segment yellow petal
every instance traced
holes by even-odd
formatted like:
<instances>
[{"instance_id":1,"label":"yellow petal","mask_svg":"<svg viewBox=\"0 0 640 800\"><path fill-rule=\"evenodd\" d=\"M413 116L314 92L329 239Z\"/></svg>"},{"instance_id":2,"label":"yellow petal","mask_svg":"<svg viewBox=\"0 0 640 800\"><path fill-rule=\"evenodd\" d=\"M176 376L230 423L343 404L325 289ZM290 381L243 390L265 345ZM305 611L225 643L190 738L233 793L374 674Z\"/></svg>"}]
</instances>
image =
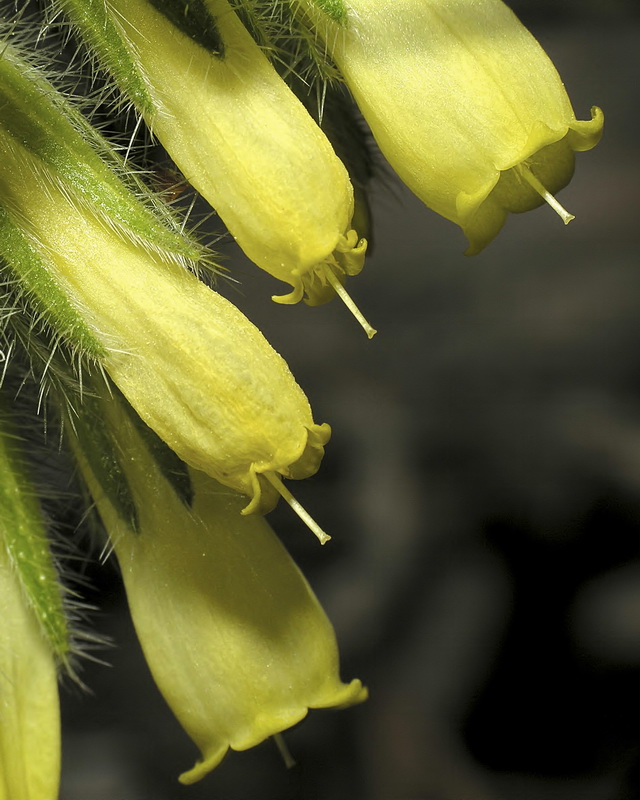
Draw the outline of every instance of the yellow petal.
<instances>
[{"instance_id":1,"label":"yellow petal","mask_svg":"<svg viewBox=\"0 0 640 800\"><path fill-rule=\"evenodd\" d=\"M57 576L52 562L40 509L34 497L34 488L28 479L18 446L18 439L3 409L0 437L0 800L57 800L60 772L60 723L56 659L66 663L69 653L69 637Z\"/></svg>"}]
</instances>

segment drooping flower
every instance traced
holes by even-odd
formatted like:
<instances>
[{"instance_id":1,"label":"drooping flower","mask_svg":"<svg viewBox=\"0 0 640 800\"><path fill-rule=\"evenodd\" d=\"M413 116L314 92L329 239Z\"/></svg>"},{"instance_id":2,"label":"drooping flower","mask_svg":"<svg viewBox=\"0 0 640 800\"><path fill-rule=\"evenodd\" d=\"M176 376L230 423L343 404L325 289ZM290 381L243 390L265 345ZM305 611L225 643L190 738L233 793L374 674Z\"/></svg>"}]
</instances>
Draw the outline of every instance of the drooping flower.
<instances>
[{"instance_id":1,"label":"drooping flower","mask_svg":"<svg viewBox=\"0 0 640 800\"><path fill-rule=\"evenodd\" d=\"M603 114L593 107L591 121L577 121L559 74L540 45L502 0L407 0L381 3L376 0L338 0L345 13L340 16L326 14L321 0L294 0L312 19L345 78L384 155L407 186L430 208L459 225L469 241L468 254L477 253L497 235L509 212L523 212L549 201L567 223L572 218L552 196L572 179L575 152L595 147L602 133Z\"/></svg>"},{"instance_id":2,"label":"drooping flower","mask_svg":"<svg viewBox=\"0 0 640 800\"><path fill-rule=\"evenodd\" d=\"M45 530L39 508L16 447L15 435L3 418L0 437L0 800L57 800L60 771L60 719L57 680L57 662L65 662L69 654L69 639L60 588L49 550Z\"/></svg>"},{"instance_id":3,"label":"drooping flower","mask_svg":"<svg viewBox=\"0 0 640 800\"><path fill-rule=\"evenodd\" d=\"M366 244L351 227L354 208L353 191L346 169L314 120L281 78L225 0L177 1L174 5L137 0L111 0L103 5L81 0L60 0L59 4L140 112L190 183L210 202L248 257L272 275L292 285L292 292L272 298L280 303L296 303L304 297L312 305L323 303L338 292L371 337L375 332L362 317L342 286L347 276L357 274L363 267ZM145 98L139 98L140 86L144 86ZM131 68L138 78L132 85Z\"/></svg>"},{"instance_id":4,"label":"drooping flower","mask_svg":"<svg viewBox=\"0 0 640 800\"><path fill-rule=\"evenodd\" d=\"M53 89L27 94L28 110L18 92L4 94L6 115L0 121L0 254L23 286L29 301L64 341L101 364L144 419L186 462L252 498L245 512L265 512L274 506L280 493L297 507L278 477L303 478L316 472L330 434L330 426L314 424L308 401L286 365L261 334L232 304L202 283L158 243L157 250L141 244L135 231L106 222L99 205L95 209L56 165L46 160L22 133L25 115L37 129L38 114L51 115L48 103ZM28 75L16 73L19 62L0 59L0 70L28 83ZM68 161L82 157L80 144L71 151L59 148Z\"/></svg>"},{"instance_id":5,"label":"drooping flower","mask_svg":"<svg viewBox=\"0 0 640 800\"><path fill-rule=\"evenodd\" d=\"M103 400L78 428L74 446L79 463L110 538L121 569L133 622L153 677L176 717L201 751L203 758L179 778L184 784L197 781L218 765L228 749L245 750L299 722L311 708L341 707L365 700L366 691L357 679L346 685L339 678L337 645L331 625L305 579L262 517L241 517L242 497L199 472L189 471L186 485L179 466L163 464L164 454L141 433L140 422L116 398ZM124 489L114 490L113 481L124 483Z\"/></svg>"}]
</instances>

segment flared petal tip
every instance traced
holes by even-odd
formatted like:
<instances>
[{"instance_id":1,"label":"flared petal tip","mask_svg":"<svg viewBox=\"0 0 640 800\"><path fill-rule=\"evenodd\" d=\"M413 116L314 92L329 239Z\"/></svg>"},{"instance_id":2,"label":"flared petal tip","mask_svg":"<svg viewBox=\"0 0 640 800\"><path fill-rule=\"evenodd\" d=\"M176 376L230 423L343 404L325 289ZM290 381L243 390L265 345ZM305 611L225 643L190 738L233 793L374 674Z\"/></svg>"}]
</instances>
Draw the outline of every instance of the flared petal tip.
<instances>
[{"instance_id":1,"label":"flared petal tip","mask_svg":"<svg viewBox=\"0 0 640 800\"><path fill-rule=\"evenodd\" d=\"M357 275L363 268L367 247L367 239L359 238L356 231L352 229L340 237L334 250L328 257L303 271L293 269L287 279L293 288L291 292L283 295L273 295L272 300L280 304L295 304L302 300L309 306L316 306L325 304L337 294L354 316L370 339L375 335L376 331L368 322L344 287L344 283L347 276Z\"/></svg>"},{"instance_id":2,"label":"flared petal tip","mask_svg":"<svg viewBox=\"0 0 640 800\"><path fill-rule=\"evenodd\" d=\"M248 503L241 511L242 515L264 515L274 509L281 494L275 487L272 478L280 475L286 478L303 479L316 473L324 455L324 446L330 440L331 428L327 423L320 424L312 423L306 430L306 435L298 452L294 454L284 452L278 453L272 461L251 464L242 485L239 489L250 498Z\"/></svg>"},{"instance_id":3,"label":"flared petal tip","mask_svg":"<svg viewBox=\"0 0 640 800\"><path fill-rule=\"evenodd\" d=\"M302 300L304 295L305 289L303 278L298 270L292 270L290 278L290 282L293 288L291 292L283 295L272 295L272 301L281 304L291 305L296 304Z\"/></svg>"},{"instance_id":4,"label":"flared petal tip","mask_svg":"<svg viewBox=\"0 0 640 800\"><path fill-rule=\"evenodd\" d=\"M358 274L363 270L368 243L366 239L360 238L355 230L351 229L345 235L341 237L334 252L336 259L347 276L353 276Z\"/></svg>"},{"instance_id":5,"label":"flared petal tip","mask_svg":"<svg viewBox=\"0 0 640 800\"><path fill-rule=\"evenodd\" d=\"M220 764L220 763L230 748L227 743L214 751L201 761L197 761L193 768L179 775L178 779L181 784L186 785L194 784L202 779Z\"/></svg>"},{"instance_id":6,"label":"flared petal tip","mask_svg":"<svg viewBox=\"0 0 640 800\"><path fill-rule=\"evenodd\" d=\"M341 709L362 703L367 700L369 695L368 690L359 679L354 679L348 684L341 684L340 689L332 693L330 697L326 700L313 705L312 708L319 709L328 708Z\"/></svg>"},{"instance_id":7,"label":"flared petal tip","mask_svg":"<svg viewBox=\"0 0 640 800\"><path fill-rule=\"evenodd\" d=\"M570 124L567 140L572 150L578 152L590 150L596 146L602 138L604 123L604 112L598 107L594 105L591 109L591 120L576 120Z\"/></svg>"},{"instance_id":8,"label":"flared petal tip","mask_svg":"<svg viewBox=\"0 0 640 800\"><path fill-rule=\"evenodd\" d=\"M498 203L492 202L490 197L478 208L476 214L461 228L467 240L468 245L464 252L464 256L475 256L485 249L495 238L503 227L507 217L507 213Z\"/></svg>"},{"instance_id":9,"label":"flared petal tip","mask_svg":"<svg viewBox=\"0 0 640 800\"><path fill-rule=\"evenodd\" d=\"M265 515L274 509L278 502L280 496L276 489L265 478L263 474L265 470L257 468L255 464L252 464L249 470L247 484L244 488L244 492L248 495L250 499L248 503L241 511L242 516L255 515Z\"/></svg>"},{"instance_id":10,"label":"flared petal tip","mask_svg":"<svg viewBox=\"0 0 640 800\"><path fill-rule=\"evenodd\" d=\"M308 305L313 306L321 305L332 299L336 293L336 280L342 284L347 276L357 275L363 269L367 247L367 239L359 238L356 231L352 229L340 236L334 250L323 259L303 269L292 269L287 279L293 290L286 294L272 296L272 300L280 304L295 304L302 300Z\"/></svg>"},{"instance_id":11,"label":"flared petal tip","mask_svg":"<svg viewBox=\"0 0 640 800\"><path fill-rule=\"evenodd\" d=\"M298 459L289 465L288 472L288 477L295 479L303 479L314 475L318 470L324 454L324 448L331 436L331 426L327 423L320 424L314 423L307 428L307 436L304 448L301 453Z\"/></svg>"},{"instance_id":12,"label":"flared petal tip","mask_svg":"<svg viewBox=\"0 0 640 800\"><path fill-rule=\"evenodd\" d=\"M267 739L292 727L304 719L310 710L333 709L340 710L364 702L368 697L368 691L358 678L345 685L335 678L323 693L323 697L306 705L294 706L277 714L267 712L255 715L251 727L246 729L242 735L232 736L230 741L217 746L192 768L179 776L180 784L189 785L200 780L218 766L230 748L236 751L243 751L254 747Z\"/></svg>"}]
</instances>

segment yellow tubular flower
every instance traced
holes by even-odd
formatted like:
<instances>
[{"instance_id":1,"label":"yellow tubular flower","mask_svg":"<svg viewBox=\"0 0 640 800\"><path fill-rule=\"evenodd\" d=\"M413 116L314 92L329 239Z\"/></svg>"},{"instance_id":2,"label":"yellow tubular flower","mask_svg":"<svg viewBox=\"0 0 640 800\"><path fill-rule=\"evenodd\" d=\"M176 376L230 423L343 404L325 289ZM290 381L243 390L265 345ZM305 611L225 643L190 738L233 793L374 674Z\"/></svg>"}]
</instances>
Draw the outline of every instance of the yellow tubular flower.
<instances>
[{"instance_id":1,"label":"yellow tubular flower","mask_svg":"<svg viewBox=\"0 0 640 800\"><path fill-rule=\"evenodd\" d=\"M322 131L280 77L225 0L207 0L223 46L223 53L217 56L179 30L146 0L110 0L116 22L148 87L155 111L144 118L192 185L211 203L248 257L267 272L292 286L292 292L272 299L282 303L296 303L305 296L310 305L324 303L337 291L372 337L373 332L341 286L347 275L356 275L363 267L366 244L351 227L354 206L353 191L347 172Z\"/></svg>"},{"instance_id":2,"label":"yellow tubular flower","mask_svg":"<svg viewBox=\"0 0 640 800\"><path fill-rule=\"evenodd\" d=\"M54 637L47 638L52 632L46 609L55 617L59 609L46 603L50 595L49 556L41 517L31 486L26 484L14 451L13 435L1 430L0 435L0 472L2 479L0 490L0 800L57 800L60 772L60 721ZM37 567L39 588L26 585L33 576L33 567ZM30 563L25 563L25 553L31 556Z\"/></svg>"},{"instance_id":3,"label":"yellow tubular flower","mask_svg":"<svg viewBox=\"0 0 640 800\"><path fill-rule=\"evenodd\" d=\"M45 639L32 609L28 606L18 578L9 558L0 533L0 800L57 800L60 771L60 725L56 667L53 654Z\"/></svg>"},{"instance_id":4,"label":"yellow tubular flower","mask_svg":"<svg viewBox=\"0 0 640 800\"><path fill-rule=\"evenodd\" d=\"M273 507L281 493L323 541L328 538L303 515L277 476L301 479L317 472L330 432L329 425L315 425L307 399L285 363L251 322L234 306L179 265L118 235L90 210L76 205L70 193L61 189L50 170L8 135L0 132L0 202L28 234L29 246L39 256L31 270L43 270L103 349L99 362L145 421L187 463L252 498L244 513L265 512Z\"/></svg>"},{"instance_id":5,"label":"yellow tubular flower","mask_svg":"<svg viewBox=\"0 0 640 800\"><path fill-rule=\"evenodd\" d=\"M523 212L548 201L567 223L572 217L551 196L570 181L574 166L574 151L589 150L601 139L603 112L593 107L591 121L577 121L561 79L541 46L501 0L343 0L347 18L341 27L317 9L324 4L318 0L298 0L302 8L308 12L340 68L384 155L408 187L430 208L459 225L469 241L468 254L476 254L497 235L509 212Z\"/></svg>"},{"instance_id":6,"label":"yellow tubular flower","mask_svg":"<svg viewBox=\"0 0 640 800\"><path fill-rule=\"evenodd\" d=\"M246 750L304 719L309 709L345 706L365 700L366 691L357 679L346 685L339 678L337 645L332 627L305 579L262 517L240 517L242 498L199 472L191 473L195 498L189 510L168 482L128 416L117 401L102 403L102 418L116 447L137 511L137 531L120 516L76 443L80 466L107 529L122 572L133 622L155 681L176 717L202 752L202 760L179 778L184 783L194 783L218 765L228 749Z\"/></svg>"}]
</instances>

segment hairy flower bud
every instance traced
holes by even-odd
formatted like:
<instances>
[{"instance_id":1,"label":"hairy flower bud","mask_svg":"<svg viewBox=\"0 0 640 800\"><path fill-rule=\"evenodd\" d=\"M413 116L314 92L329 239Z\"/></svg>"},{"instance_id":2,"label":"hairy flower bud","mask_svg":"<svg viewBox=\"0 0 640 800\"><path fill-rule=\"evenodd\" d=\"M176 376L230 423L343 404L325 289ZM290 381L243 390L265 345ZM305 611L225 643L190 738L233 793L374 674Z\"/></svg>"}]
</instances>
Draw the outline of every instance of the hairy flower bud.
<instances>
[{"instance_id":1,"label":"hairy flower bud","mask_svg":"<svg viewBox=\"0 0 640 800\"><path fill-rule=\"evenodd\" d=\"M459 225L469 241L468 254L477 253L497 235L509 212L524 212L548 200L567 223L571 217L551 196L570 181L574 166L574 152L593 148L601 138L603 113L594 107L591 121L577 121L561 79L541 46L501 0L407 0L381 3L376 0L340 0L346 14L338 24L323 12L320 0L298 0L302 8L308 12L344 76L384 155L404 182L427 206Z\"/></svg>"}]
</instances>

